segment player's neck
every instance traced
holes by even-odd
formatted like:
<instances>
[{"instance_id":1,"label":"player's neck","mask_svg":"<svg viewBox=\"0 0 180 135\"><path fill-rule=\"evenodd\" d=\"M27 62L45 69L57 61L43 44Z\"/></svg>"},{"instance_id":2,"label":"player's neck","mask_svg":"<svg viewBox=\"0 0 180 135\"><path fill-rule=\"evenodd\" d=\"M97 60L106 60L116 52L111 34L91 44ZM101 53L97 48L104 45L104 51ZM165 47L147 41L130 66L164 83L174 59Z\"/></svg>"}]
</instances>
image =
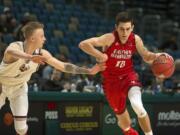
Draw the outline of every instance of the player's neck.
<instances>
[{"instance_id":1,"label":"player's neck","mask_svg":"<svg viewBox=\"0 0 180 135\"><path fill-rule=\"evenodd\" d=\"M31 45L31 43L25 40L23 43L24 52L29 54L33 54L33 53L36 49L36 47L35 49L33 45Z\"/></svg>"},{"instance_id":2,"label":"player's neck","mask_svg":"<svg viewBox=\"0 0 180 135\"><path fill-rule=\"evenodd\" d=\"M127 41L128 40L120 40L121 44L124 45Z\"/></svg>"}]
</instances>

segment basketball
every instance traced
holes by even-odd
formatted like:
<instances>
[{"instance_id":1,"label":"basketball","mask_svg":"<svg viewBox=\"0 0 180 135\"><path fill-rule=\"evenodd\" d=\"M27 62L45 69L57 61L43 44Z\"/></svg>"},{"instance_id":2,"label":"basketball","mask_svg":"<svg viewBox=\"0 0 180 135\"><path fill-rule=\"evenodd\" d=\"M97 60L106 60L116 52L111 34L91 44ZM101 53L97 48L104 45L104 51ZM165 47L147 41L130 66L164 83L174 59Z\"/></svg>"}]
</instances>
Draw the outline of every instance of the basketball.
<instances>
[{"instance_id":1,"label":"basketball","mask_svg":"<svg viewBox=\"0 0 180 135\"><path fill-rule=\"evenodd\" d=\"M154 61L151 66L151 69L154 75L159 78L163 78L163 79L171 77L173 75L175 68L174 61L172 57L173 56L171 56L168 54L163 54L159 56L154 60Z\"/></svg>"},{"instance_id":2,"label":"basketball","mask_svg":"<svg viewBox=\"0 0 180 135\"><path fill-rule=\"evenodd\" d=\"M11 113L7 112L8 113L5 113L3 120L5 124L5 125L9 126L12 125L13 121L13 117Z\"/></svg>"}]
</instances>

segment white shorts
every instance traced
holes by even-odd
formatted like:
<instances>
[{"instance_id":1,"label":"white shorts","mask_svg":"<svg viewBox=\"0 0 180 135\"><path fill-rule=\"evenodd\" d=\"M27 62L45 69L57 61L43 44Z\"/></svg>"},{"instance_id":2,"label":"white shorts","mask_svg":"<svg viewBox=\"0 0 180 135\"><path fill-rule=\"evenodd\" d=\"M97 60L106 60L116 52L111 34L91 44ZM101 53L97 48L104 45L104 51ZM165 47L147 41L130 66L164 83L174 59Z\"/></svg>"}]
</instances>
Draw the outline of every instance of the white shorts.
<instances>
[{"instance_id":1,"label":"white shorts","mask_svg":"<svg viewBox=\"0 0 180 135\"><path fill-rule=\"evenodd\" d=\"M12 112L14 116L27 116L28 108L28 94L27 96L28 88L27 83L25 83L25 84L13 86L2 85L2 93L0 95L0 109L5 103L5 102L6 96L10 102L10 107Z\"/></svg>"}]
</instances>

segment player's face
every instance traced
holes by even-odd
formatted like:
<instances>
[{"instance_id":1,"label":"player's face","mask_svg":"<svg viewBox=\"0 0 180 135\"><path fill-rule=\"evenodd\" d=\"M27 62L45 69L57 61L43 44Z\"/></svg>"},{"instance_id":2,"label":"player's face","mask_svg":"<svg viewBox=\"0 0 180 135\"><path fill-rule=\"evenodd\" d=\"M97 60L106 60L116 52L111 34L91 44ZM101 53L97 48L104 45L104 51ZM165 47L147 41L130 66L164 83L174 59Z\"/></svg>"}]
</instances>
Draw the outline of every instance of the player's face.
<instances>
[{"instance_id":1,"label":"player's face","mask_svg":"<svg viewBox=\"0 0 180 135\"><path fill-rule=\"evenodd\" d=\"M123 23L125 22L121 22L117 25L116 26L116 31L118 32L119 38L123 44L124 43L127 41L127 40L129 36L133 30L133 26L134 27L131 22L127 22Z\"/></svg>"},{"instance_id":2,"label":"player's face","mask_svg":"<svg viewBox=\"0 0 180 135\"><path fill-rule=\"evenodd\" d=\"M32 43L33 41L36 46L36 48L42 48L46 40L44 33L44 30L42 29L39 29L35 30L31 38L32 39Z\"/></svg>"}]
</instances>

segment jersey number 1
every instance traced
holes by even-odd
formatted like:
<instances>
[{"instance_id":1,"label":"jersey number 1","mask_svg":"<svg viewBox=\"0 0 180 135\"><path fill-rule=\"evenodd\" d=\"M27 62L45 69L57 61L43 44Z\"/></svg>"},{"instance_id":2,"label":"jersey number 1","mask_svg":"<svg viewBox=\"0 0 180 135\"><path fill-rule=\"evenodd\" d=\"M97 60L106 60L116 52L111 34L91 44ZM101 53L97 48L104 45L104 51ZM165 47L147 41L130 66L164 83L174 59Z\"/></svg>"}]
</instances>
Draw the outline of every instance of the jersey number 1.
<instances>
[{"instance_id":1,"label":"jersey number 1","mask_svg":"<svg viewBox=\"0 0 180 135\"><path fill-rule=\"evenodd\" d=\"M117 61L116 66L116 67L123 68L125 65L125 61Z\"/></svg>"}]
</instances>

